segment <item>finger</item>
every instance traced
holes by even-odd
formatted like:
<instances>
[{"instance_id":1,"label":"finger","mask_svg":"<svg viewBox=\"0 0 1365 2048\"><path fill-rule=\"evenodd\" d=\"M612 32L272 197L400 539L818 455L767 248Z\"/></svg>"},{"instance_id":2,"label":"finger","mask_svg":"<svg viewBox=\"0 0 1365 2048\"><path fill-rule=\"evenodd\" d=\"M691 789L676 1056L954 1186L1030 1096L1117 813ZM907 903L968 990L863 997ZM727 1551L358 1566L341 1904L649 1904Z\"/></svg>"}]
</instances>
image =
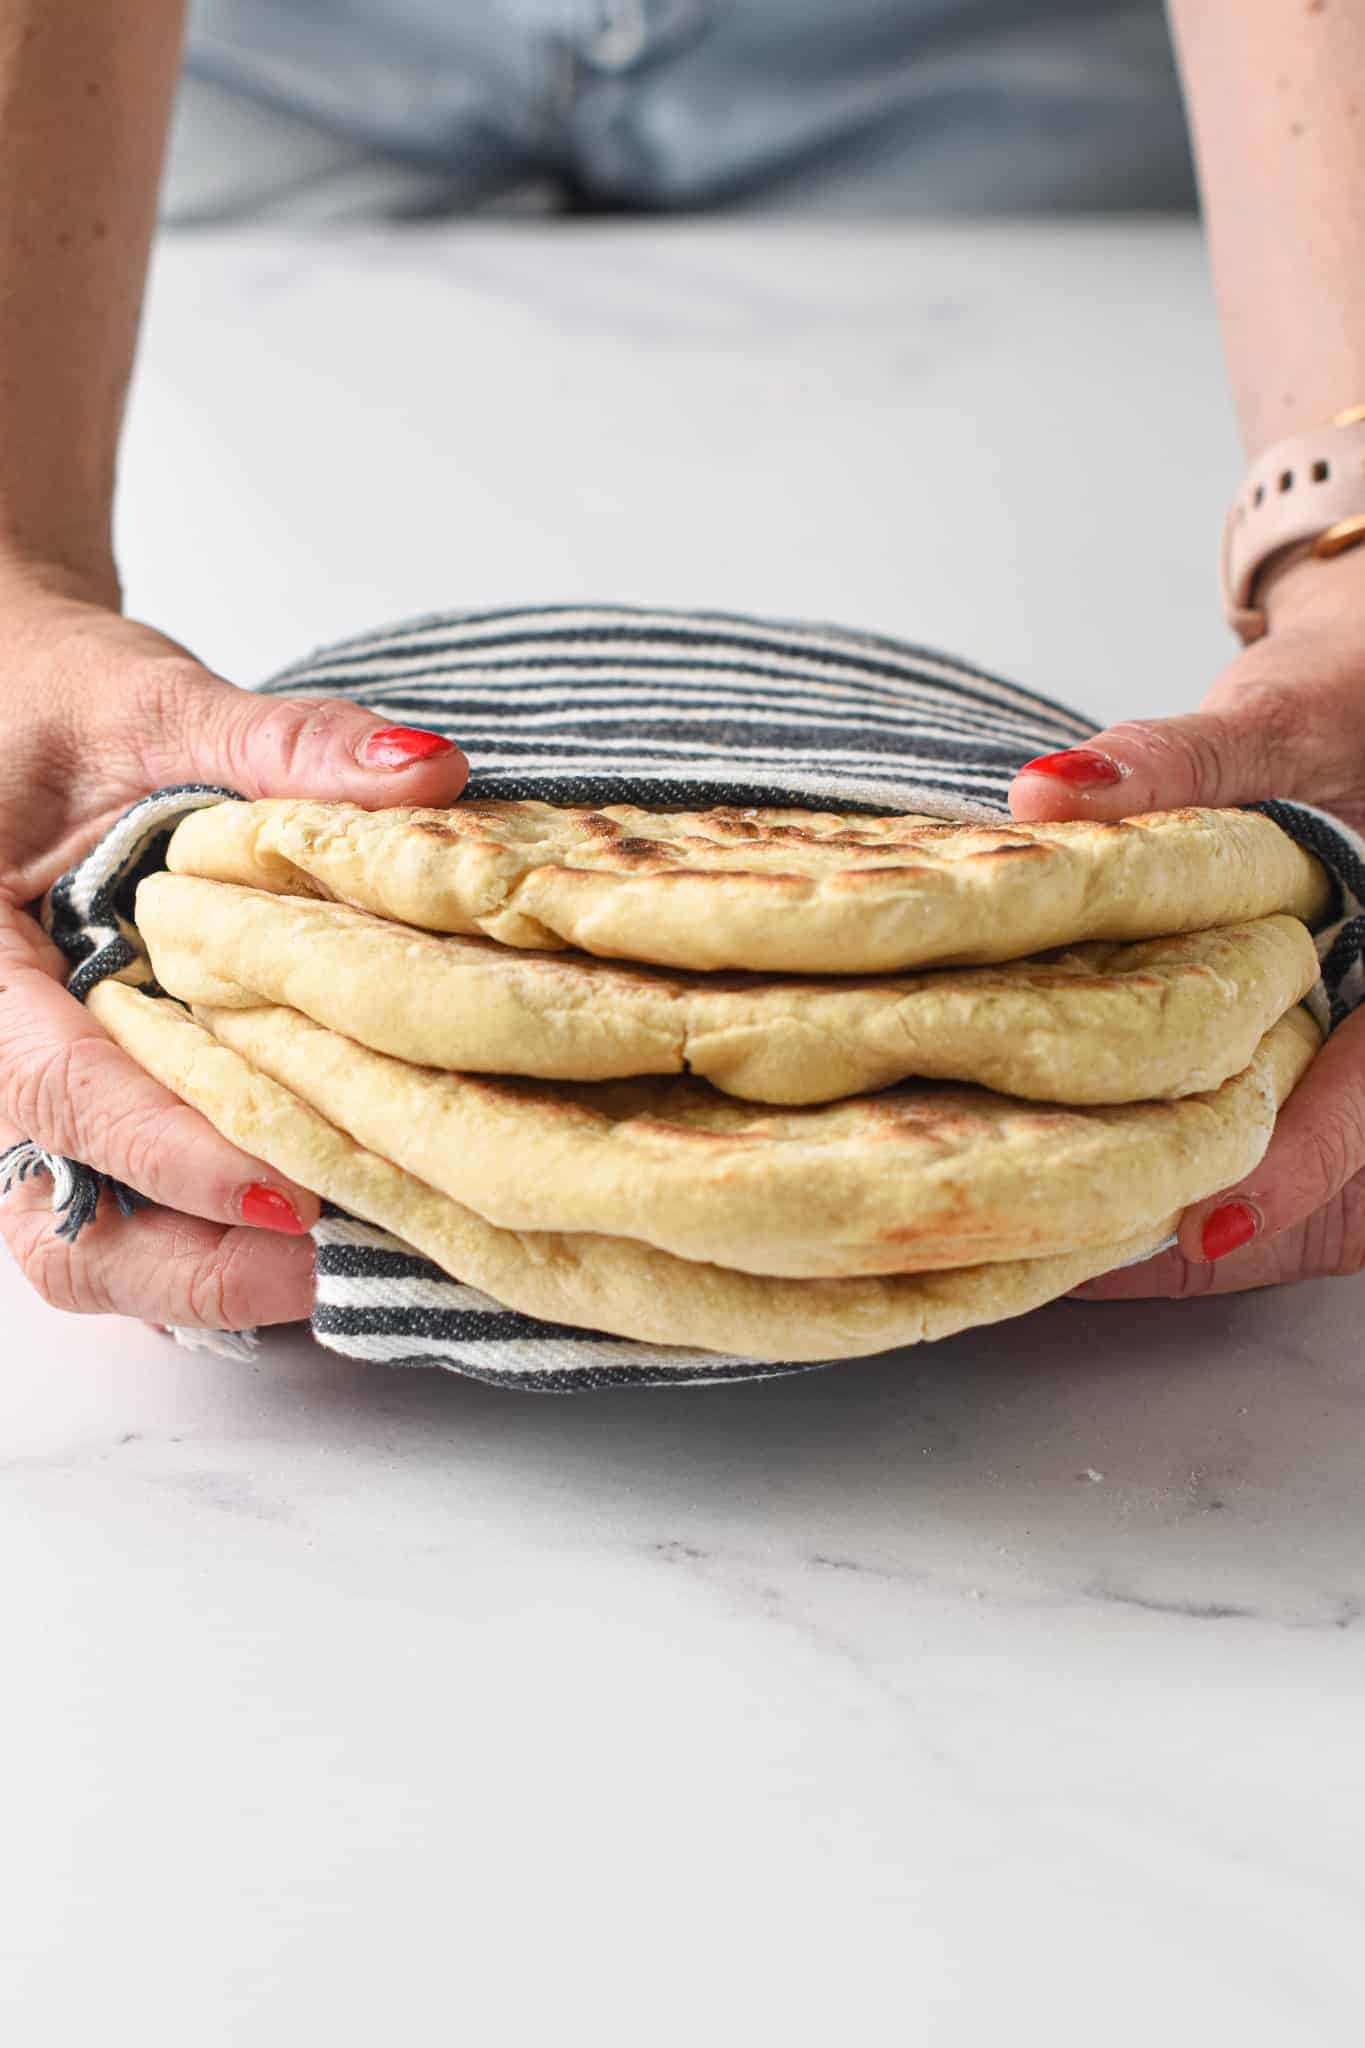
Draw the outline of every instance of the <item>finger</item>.
<instances>
[{"instance_id":1,"label":"finger","mask_svg":"<svg viewBox=\"0 0 1365 2048\"><path fill-rule=\"evenodd\" d=\"M1279 1114L1271 1142L1261 1163L1237 1184L1188 1209L1179 1226L1180 1249L1188 1261L1204 1263L1245 1256L1245 1248L1258 1239L1275 1237L1327 1207L1365 1167L1365 1013L1359 1013L1340 1027L1327 1042Z\"/></svg>"},{"instance_id":2,"label":"finger","mask_svg":"<svg viewBox=\"0 0 1365 2048\"><path fill-rule=\"evenodd\" d=\"M37 951L27 935L37 928L13 907L0 905L0 1103L10 1124L45 1150L78 1160L126 1183L153 1201L216 1223L237 1223L297 1237L308 1230L321 1212L317 1196L224 1140L203 1117L147 1075L111 1041L92 1017L38 963Z\"/></svg>"},{"instance_id":3,"label":"finger","mask_svg":"<svg viewBox=\"0 0 1365 2048\"><path fill-rule=\"evenodd\" d=\"M1365 1257L1365 1179L1360 1179L1304 1221L1273 1236L1258 1237L1235 1253L1214 1263L1188 1260L1179 1249L1172 1249L1148 1261L1092 1280L1072 1291L1081 1300L1128 1300L1140 1298L1200 1298L1278 1286L1313 1277L1358 1272Z\"/></svg>"},{"instance_id":4,"label":"finger","mask_svg":"<svg viewBox=\"0 0 1365 2048\"><path fill-rule=\"evenodd\" d=\"M225 1228L162 1208L148 1208L127 1219L105 1204L73 1243L56 1237L47 1183L31 1178L0 1207L0 1235L32 1286L55 1308L80 1313L126 1315L165 1325L234 1329L305 1319L312 1312L314 1253L311 1239L282 1237L250 1229Z\"/></svg>"},{"instance_id":5,"label":"finger","mask_svg":"<svg viewBox=\"0 0 1365 2048\"><path fill-rule=\"evenodd\" d=\"M403 725L347 699L288 699L241 690L196 668L155 676L156 702L143 708L142 756L146 778L152 785L198 777L233 788L248 798L291 795L349 801L373 810L396 804L442 805L452 802L465 787L469 765L452 738L437 731Z\"/></svg>"},{"instance_id":6,"label":"finger","mask_svg":"<svg viewBox=\"0 0 1365 2048\"><path fill-rule=\"evenodd\" d=\"M1161 720L1122 722L1103 731L1082 746L1035 758L1016 775L1010 794L1012 815L1022 821L1088 818L1107 820L1187 806L1231 806L1276 794L1293 794L1295 749L1285 741L1278 699L1273 713L1244 702Z\"/></svg>"}]
</instances>

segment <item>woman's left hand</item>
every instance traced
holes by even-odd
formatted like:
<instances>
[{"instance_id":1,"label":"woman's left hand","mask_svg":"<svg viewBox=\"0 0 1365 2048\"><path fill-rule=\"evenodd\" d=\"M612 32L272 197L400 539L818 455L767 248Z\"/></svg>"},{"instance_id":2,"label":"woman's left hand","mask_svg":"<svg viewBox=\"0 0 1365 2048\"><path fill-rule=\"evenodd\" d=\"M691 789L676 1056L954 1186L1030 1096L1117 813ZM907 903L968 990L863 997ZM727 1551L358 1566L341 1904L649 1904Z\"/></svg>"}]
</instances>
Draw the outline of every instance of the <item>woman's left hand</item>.
<instances>
[{"instance_id":1,"label":"woman's left hand","mask_svg":"<svg viewBox=\"0 0 1365 2048\"><path fill-rule=\"evenodd\" d=\"M1011 809L1018 820L1113 819L1188 805L1231 806L1275 795L1310 802L1365 832L1365 550L1364 546L1331 562L1305 562L1272 582L1270 632L1229 663L1196 713L1167 719L1118 723L1077 749L1029 765L1012 785ZM1079 1289L1086 1298L1190 1295L1250 1288L1365 1269L1365 1011L1364 1007L1336 1031L1282 1112L1267 1155L1245 1180L1190 1208L1181 1220L1178 1248Z\"/></svg>"}]
</instances>

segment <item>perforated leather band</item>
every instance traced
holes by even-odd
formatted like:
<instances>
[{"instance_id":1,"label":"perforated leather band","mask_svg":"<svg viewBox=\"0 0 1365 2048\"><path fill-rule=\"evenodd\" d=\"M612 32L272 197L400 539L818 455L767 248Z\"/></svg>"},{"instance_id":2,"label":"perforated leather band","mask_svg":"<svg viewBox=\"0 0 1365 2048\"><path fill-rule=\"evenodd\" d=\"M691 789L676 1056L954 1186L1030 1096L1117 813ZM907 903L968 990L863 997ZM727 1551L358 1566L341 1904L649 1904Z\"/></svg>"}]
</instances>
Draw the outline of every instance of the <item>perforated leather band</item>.
<instances>
[{"instance_id":1,"label":"perforated leather band","mask_svg":"<svg viewBox=\"0 0 1365 2048\"><path fill-rule=\"evenodd\" d=\"M1365 540L1365 404L1337 415L1328 426L1290 437L1274 445L1253 464L1226 517L1222 549L1222 596L1227 619L1245 643L1261 637L1267 629L1266 612L1254 602L1259 581L1272 564L1278 568L1304 556L1327 558Z\"/></svg>"}]
</instances>

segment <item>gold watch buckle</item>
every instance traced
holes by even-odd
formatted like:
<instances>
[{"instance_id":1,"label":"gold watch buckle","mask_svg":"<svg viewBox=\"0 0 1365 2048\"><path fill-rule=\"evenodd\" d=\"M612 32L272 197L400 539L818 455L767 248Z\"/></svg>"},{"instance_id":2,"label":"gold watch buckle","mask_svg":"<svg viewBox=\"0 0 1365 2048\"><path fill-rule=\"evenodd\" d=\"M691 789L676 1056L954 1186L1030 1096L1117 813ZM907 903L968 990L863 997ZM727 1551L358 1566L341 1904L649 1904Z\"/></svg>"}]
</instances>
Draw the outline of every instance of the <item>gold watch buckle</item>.
<instances>
[{"instance_id":1,"label":"gold watch buckle","mask_svg":"<svg viewBox=\"0 0 1365 2048\"><path fill-rule=\"evenodd\" d=\"M1365 540L1365 514L1359 514L1338 522L1316 537L1311 545L1313 555L1320 559L1330 559Z\"/></svg>"}]
</instances>

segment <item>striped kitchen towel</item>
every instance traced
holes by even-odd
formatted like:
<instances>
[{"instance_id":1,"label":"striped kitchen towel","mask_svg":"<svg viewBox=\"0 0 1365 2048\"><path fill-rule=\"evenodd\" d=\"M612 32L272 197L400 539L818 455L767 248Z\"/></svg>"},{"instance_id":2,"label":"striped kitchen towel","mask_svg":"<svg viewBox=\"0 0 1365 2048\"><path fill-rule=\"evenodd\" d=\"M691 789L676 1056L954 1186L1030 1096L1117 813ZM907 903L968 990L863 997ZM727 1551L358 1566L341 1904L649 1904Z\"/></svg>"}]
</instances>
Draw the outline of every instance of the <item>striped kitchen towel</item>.
<instances>
[{"instance_id":1,"label":"striped kitchen towel","mask_svg":"<svg viewBox=\"0 0 1365 2048\"><path fill-rule=\"evenodd\" d=\"M1096 723L974 666L898 640L834 626L623 606L548 607L435 615L339 643L290 668L264 687L290 697L352 696L393 718L448 734L470 759L470 795L592 805L625 802L692 808L721 804L793 805L990 819L1008 815L1007 787L1023 760L1088 738ZM363 1221L329 1210L316 1227L317 1289L311 1327L321 1343L353 1357L444 1367L507 1386L557 1392L608 1386L713 1383L808 1369L650 1346L613 1336L531 1320L450 1278L398 1240ZM188 811L236 792L188 785L159 792L137 803L49 893L44 921L72 967L68 985L77 996L115 972L154 986L131 919L136 882L162 864L173 828ZM1335 1023L1360 999L1365 932L1365 848L1326 814L1279 802L1261 807L1317 853L1337 878L1341 899L1331 929L1319 937L1324 977L1314 998L1323 1023ZM88 1168L20 1145L0 1160L0 1178L50 1170L60 1231L73 1236L94 1212L104 1182ZM249 1338L183 1331L182 1342L240 1352ZM138 1197L116 1186L109 1193L127 1209Z\"/></svg>"}]
</instances>

